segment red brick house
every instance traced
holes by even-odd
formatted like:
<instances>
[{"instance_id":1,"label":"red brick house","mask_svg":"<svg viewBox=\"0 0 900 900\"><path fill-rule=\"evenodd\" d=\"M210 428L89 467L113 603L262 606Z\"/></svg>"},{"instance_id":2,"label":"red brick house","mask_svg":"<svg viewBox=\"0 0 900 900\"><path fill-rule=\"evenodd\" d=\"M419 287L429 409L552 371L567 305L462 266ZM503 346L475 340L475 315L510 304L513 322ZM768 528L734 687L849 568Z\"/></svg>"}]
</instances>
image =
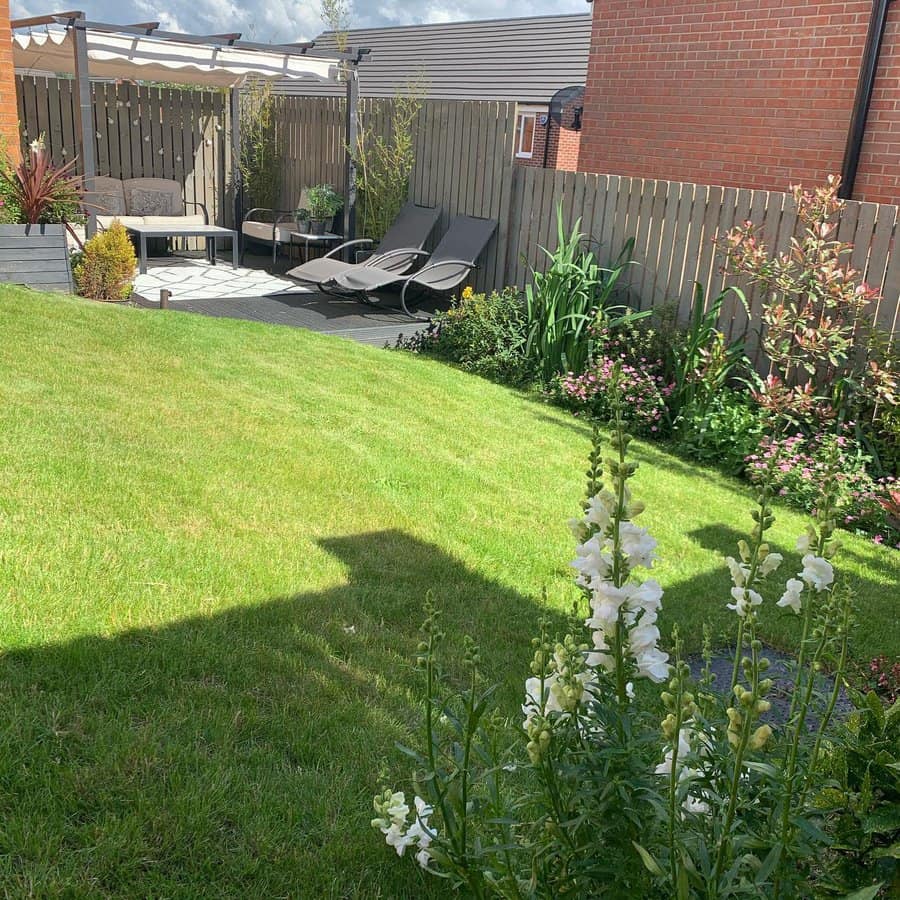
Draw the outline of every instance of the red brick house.
<instances>
[{"instance_id":1,"label":"red brick house","mask_svg":"<svg viewBox=\"0 0 900 900\"><path fill-rule=\"evenodd\" d=\"M18 116L10 21L10 7L9 0L0 0L0 133L7 152L18 155L19 149Z\"/></svg>"},{"instance_id":2,"label":"red brick house","mask_svg":"<svg viewBox=\"0 0 900 900\"><path fill-rule=\"evenodd\" d=\"M784 191L791 182L816 183L843 169L869 33L877 48L880 25L876 16L882 8L884 28L872 84L870 107L864 119L853 198L900 203L900 4L884 0L612 0L595 0L579 170Z\"/></svg>"},{"instance_id":3,"label":"red brick house","mask_svg":"<svg viewBox=\"0 0 900 900\"><path fill-rule=\"evenodd\" d=\"M592 23L589 13L356 29L347 33L348 44L372 50L360 73L360 97L389 98L409 92L411 82L427 100L467 100L515 102L517 106L514 157L517 164L574 171L578 162L580 131L570 126L580 123L581 100L562 109L561 127L550 118L550 101L559 89L585 84ZM339 93L335 86L276 82L278 94L319 96ZM315 38L317 49L326 51L336 46L334 33L327 32Z\"/></svg>"}]
</instances>

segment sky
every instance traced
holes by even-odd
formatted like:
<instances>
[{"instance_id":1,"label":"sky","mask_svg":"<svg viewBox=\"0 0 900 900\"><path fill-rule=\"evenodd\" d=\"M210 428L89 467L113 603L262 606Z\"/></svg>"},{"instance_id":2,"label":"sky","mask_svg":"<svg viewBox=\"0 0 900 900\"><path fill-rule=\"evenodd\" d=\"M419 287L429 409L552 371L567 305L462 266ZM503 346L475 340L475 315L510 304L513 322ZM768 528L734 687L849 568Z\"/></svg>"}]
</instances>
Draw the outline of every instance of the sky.
<instances>
[{"instance_id":1,"label":"sky","mask_svg":"<svg viewBox=\"0 0 900 900\"><path fill-rule=\"evenodd\" d=\"M201 34L241 31L245 39L267 42L309 40L325 30L320 14L320 0L143 0L82 0L77 6L86 12L88 19L119 24L159 20L163 29ZM356 0L351 9L351 27L401 25L549 14L590 12L586 0L539 0L526 6L513 0ZM46 0L12 0L11 9L13 18L46 14L60 5Z\"/></svg>"}]
</instances>

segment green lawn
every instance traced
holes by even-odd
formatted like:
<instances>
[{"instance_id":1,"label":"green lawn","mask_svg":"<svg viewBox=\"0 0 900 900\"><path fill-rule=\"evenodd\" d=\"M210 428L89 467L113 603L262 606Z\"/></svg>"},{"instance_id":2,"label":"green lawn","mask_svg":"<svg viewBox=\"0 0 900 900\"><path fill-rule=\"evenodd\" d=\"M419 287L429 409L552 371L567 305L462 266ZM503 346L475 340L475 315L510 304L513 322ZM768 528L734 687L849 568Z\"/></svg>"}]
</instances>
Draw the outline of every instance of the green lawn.
<instances>
[{"instance_id":1,"label":"green lawn","mask_svg":"<svg viewBox=\"0 0 900 900\"><path fill-rule=\"evenodd\" d=\"M410 668L424 596L430 590L444 609L451 675L466 630L479 640L492 675L507 683L501 699L514 713L530 655L528 640L540 613L542 587L560 618L574 596L567 565L573 550L565 523L580 501L589 436L580 422L537 402L433 362L287 328L98 305L0 288L0 744L0 896L423 897L436 888L390 854L369 827L371 796L385 778L398 783L407 771L394 746L416 722L419 675ZM640 443L636 490L649 507L644 520L660 541L665 627L676 621L694 648L706 619L720 632L730 624L728 575L720 560L750 522L748 488ZM899 647L898 555L848 536L839 571L858 584L861 612L855 647L860 658ZM774 544L797 569L793 541L804 519L784 511L774 529ZM765 630L776 644L789 641L795 621L770 604Z\"/></svg>"}]
</instances>

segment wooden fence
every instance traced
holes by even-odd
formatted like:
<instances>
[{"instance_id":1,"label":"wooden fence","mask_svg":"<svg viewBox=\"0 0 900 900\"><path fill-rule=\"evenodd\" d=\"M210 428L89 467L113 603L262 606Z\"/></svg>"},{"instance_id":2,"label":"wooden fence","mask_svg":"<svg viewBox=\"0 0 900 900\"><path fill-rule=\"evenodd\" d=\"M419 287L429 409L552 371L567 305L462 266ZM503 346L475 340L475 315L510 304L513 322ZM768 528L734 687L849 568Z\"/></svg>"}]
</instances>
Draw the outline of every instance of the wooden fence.
<instances>
[{"instance_id":1,"label":"wooden fence","mask_svg":"<svg viewBox=\"0 0 900 900\"><path fill-rule=\"evenodd\" d=\"M583 230L597 243L602 263L613 259L630 237L635 239L634 265L627 278L633 304L642 308L675 302L683 319L689 312L695 280L702 284L709 299L726 284L713 242L735 224L748 219L762 226L767 242L784 250L797 226L791 196L782 193L523 167L513 164L515 103L426 101L420 109L416 130L416 157L409 193L414 202L442 208L439 236L454 214L476 215L497 220L499 227L473 278L478 290L525 284L531 267L542 268L547 258L540 247L556 247L556 208L560 203L566 229L581 218ZM97 83L93 85L97 158L101 173L118 177L159 176L180 180L187 200L204 202L220 223L230 219L227 103L222 93ZM324 182L344 188L344 102L338 98L278 97L277 138L282 151L281 206L292 210L303 187ZM884 295L874 310L877 325L888 332L897 333L900 286L899 207L850 201L843 214L838 235L855 246L850 262ZM72 80L18 77L19 114L26 141L44 133L56 163L76 154ZM761 362L756 328L761 297L750 290L751 316L732 299L726 304L720 325L730 336L746 335L750 355ZM366 99L360 105L361 124L375 134L390 135L392 101Z\"/></svg>"},{"instance_id":2,"label":"wooden fence","mask_svg":"<svg viewBox=\"0 0 900 900\"><path fill-rule=\"evenodd\" d=\"M175 179L183 185L185 200L204 203L215 221L221 224L230 219L232 205L227 197L228 181L226 173L230 172L230 146L226 138L226 96L220 92L185 90L97 82L92 85L98 173L116 178L155 177ZM43 135L54 162L59 165L77 157L78 141L75 132L75 107L77 103L73 80L20 75L16 78L19 117L24 145Z\"/></svg>"},{"instance_id":3,"label":"wooden fence","mask_svg":"<svg viewBox=\"0 0 900 900\"><path fill-rule=\"evenodd\" d=\"M607 175L559 172L513 164L514 103L431 101L423 103L417 123L415 163L409 193L414 202L443 208L439 234L453 214L467 214L497 219L498 229L473 279L479 290L526 284L531 267L542 268L547 260L541 246L553 251L557 242L556 207L560 203L566 229L581 218L583 231L592 237L604 265L616 256L629 238L635 238L634 264L626 278L633 304L641 308L675 303L682 321L691 308L694 282L702 283L707 298L713 297L727 284L714 242L736 224L749 219L762 227L766 241L777 249L785 249L796 230L797 219L790 194ZM321 181L343 186L343 103L336 98L282 98L280 118L285 148L284 201L291 205L303 186ZM900 242L893 253L899 225L897 206L849 201L840 222L840 239L855 244L851 262L884 296L874 310L877 325L890 333L898 332L898 296L900 292ZM725 305L720 326L731 337L745 336L750 356L762 363L757 325L762 297L755 291L747 290L750 318L733 297ZM361 110L363 124L382 134L389 133L391 101L366 100Z\"/></svg>"}]
</instances>

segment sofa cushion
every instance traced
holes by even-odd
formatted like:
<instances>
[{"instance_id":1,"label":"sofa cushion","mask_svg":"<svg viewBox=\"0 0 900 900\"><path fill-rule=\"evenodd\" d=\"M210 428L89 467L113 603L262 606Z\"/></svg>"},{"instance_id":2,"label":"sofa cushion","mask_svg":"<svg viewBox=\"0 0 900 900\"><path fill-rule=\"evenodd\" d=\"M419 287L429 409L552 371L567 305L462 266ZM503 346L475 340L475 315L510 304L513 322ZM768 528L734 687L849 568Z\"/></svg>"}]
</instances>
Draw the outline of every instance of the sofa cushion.
<instances>
[{"instance_id":1,"label":"sofa cushion","mask_svg":"<svg viewBox=\"0 0 900 900\"><path fill-rule=\"evenodd\" d=\"M206 223L203 214L188 214L184 215L170 215L163 216L151 215L147 215L143 217L144 224L151 226L170 226L177 227L187 225L205 225Z\"/></svg>"},{"instance_id":2,"label":"sofa cushion","mask_svg":"<svg viewBox=\"0 0 900 900\"><path fill-rule=\"evenodd\" d=\"M246 221L242 223L242 233L246 236L252 239L268 243L272 243L273 237L273 224L269 222ZM290 233L297 227L290 223L284 223L278 225L276 230L278 242L286 244L290 242Z\"/></svg>"},{"instance_id":3,"label":"sofa cushion","mask_svg":"<svg viewBox=\"0 0 900 900\"><path fill-rule=\"evenodd\" d=\"M92 189L86 192L86 200L90 208L94 210L99 214L109 217L116 216L122 216L126 214L126 203L123 182L119 179L103 176L98 176L93 179Z\"/></svg>"},{"instance_id":4,"label":"sofa cushion","mask_svg":"<svg viewBox=\"0 0 900 900\"><path fill-rule=\"evenodd\" d=\"M144 218L140 216L130 216L126 215L116 216L111 216L97 215L97 221L98 225L102 230L107 230L115 220L119 221L127 228L134 225L140 225L144 224Z\"/></svg>"},{"instance_id":5,"label":"sofa cushion","mask_svg":"<svg viewBox=\"0 0 900 900\"><path fill-rule=\"evenodd\" d=\"M137 178L124 181L123 187L128 215L178 216L184 212L181 186L175 180L152 178Z\"/></svg>"}]
</instances>

